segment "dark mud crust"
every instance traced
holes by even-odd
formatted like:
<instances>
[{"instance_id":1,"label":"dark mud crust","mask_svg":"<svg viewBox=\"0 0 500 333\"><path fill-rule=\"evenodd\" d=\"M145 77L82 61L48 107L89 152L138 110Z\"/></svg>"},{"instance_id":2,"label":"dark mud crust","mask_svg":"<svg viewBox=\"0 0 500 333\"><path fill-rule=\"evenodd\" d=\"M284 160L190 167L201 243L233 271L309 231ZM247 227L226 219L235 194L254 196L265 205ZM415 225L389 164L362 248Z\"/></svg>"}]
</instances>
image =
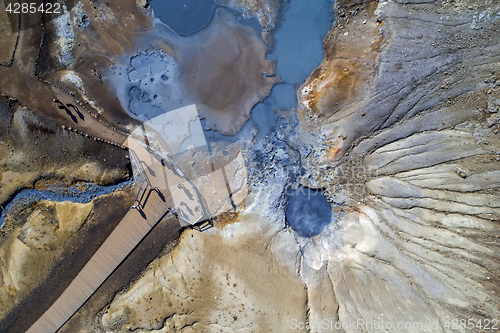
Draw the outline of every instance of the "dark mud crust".
<instances>
[{"instance_id":1,"label":"dark mud crust","mask_svg":"<svg viewBox=\"0 0 500 333\"><path fill-rule=\"evenodd\" d=\"M55 32L52 25L48 24L45 17L41 26L42 30L42 36L37 57L35 63L35 75L39 80L59 88L66 93L71 95L78 100L83 107L106 124L112 124L119 132L126 133L127 129L123 126L129 124L138 125L141 123L132 118L123 109L120 103L114 94L111 85L101 77L106 74L104 69L109 67L111 63L107 58L101 55L86 53L79 56L79 49L85 49L86 46L77 41L75 44L75 64L69 69L73 70L79 74L87 90L86 94L88 98L95 101L100 108L106 112L101 114L97 113L95 108L86 101L83 95L72 86L54 79L53 75L64 69L62 66L53 60L56 50L52 48L55 44Z\"/></svg>"},{"instance_id":2,"label":"dark mud crust","mask_svg":"<svg viewBox=\"0 0 500 333\"><path fill-rule=\"evenodd\" d=\"M42 26L43 31L42 36L42 40L39 47L38 54L37 58L35 62L35 75L39 78L45 77L58 70L63 70L55 62L51 60L50 53L50 49L49 45L54 44L54 39L53 34L46 33L46 26L44 23Z\"/></svg>"},{"instance_id":3,"label":"dark mud crust","mask_svg":"<svg viewBox=\"0 0 500 333\"><path fill-rule=\"evenodd\" d=\"M82 228L70 237L65 244L61 259L53 268L47 279L25 297L0 323L0 332L7 333L14 333L25 332L56 300L86 264L127 212L133 200L133 192L128 195L118 197L110 196L97 200L93 211Z\"/></svg>"}]
</instances>

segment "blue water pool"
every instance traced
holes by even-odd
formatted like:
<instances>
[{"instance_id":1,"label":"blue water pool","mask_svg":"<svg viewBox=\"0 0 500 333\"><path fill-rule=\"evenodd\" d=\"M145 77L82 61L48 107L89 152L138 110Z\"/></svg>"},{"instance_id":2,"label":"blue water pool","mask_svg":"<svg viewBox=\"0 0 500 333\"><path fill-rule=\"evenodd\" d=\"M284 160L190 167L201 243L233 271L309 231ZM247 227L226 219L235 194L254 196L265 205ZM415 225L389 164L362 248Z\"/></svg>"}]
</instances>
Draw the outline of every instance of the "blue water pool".
<instances>
[{"instance_id":1,"label":"blue water pool","mask_svg":"<svg viewBox=\"0 0 500 333\"><path fill-rule=\"evenodd\" d=\"M297 190L288 192L289 198L288 207L286 211L286 219L288 224L299 236L308 238L313 237L321 233L326 225L330 223L332 218L331 207L321 190L315 190L300 186Z\"/></svg>"},{"instance_id":2,"label":"blue water pool","mask_svg":"<svg viewBox=\"0 0 500 333\"><path fill-rule=\"evenodd\" d=\"M210 22L213 16L217 6L212 0L154 0L150 2L156 17L157 17L174 31L183 36L190 35L205 28Z\"/></svg>"},{"instance_id":3,"label":"blue water pool","mask_svg":"<svg viewBox=\"0 0 500 333\"><path fill-rule=\"evenodd\" d=\"M318 67L324 57L323 40L333 23L332 0L292 0L284 7L278 27L273 35L274 39L273 50L266 56L270 60L276 61L276 73L284 82L274 86L268 97L253 107L251 119L247 125L240 131L248 133L249 127L258 126L259 132L256 139L261 139L270 134L276 121L274 110L290 109L297 104L296 86L304 82L314 69ZM231 137L226 137L212 131L207 134L207 138L212 141L231 141ZM234 138L242 136L237 134Z\"/></svg>"}]
</instances>

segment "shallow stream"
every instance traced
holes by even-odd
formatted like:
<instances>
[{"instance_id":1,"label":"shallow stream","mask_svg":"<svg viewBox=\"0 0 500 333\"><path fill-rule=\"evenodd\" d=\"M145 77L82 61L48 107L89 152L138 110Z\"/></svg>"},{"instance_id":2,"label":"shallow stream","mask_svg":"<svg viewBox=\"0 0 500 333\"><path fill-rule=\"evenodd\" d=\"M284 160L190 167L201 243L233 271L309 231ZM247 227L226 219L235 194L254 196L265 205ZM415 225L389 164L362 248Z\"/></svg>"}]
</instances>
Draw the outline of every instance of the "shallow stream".
<instances>
[{"instance_id":1,"label":"shallow stream","mask_svg":"<svg viewBox=\"0 0 500 333\"><path fill-rule=\"evenodd\" d=\"M55 187L44 190L27 189L20 192L5 206L0 215L0 227L2 226L6 215L7 215L12 211L22 206L28 205L43 200L48 200L60 202L69 201L76 203L87 203L100 196L112 193L117 190L123 189L127 185L131 184L131 181L126 181L118 184L106 186L101 186L91 183L79 183L78 185L69 187Z\"/></svg>"}]
</instances>

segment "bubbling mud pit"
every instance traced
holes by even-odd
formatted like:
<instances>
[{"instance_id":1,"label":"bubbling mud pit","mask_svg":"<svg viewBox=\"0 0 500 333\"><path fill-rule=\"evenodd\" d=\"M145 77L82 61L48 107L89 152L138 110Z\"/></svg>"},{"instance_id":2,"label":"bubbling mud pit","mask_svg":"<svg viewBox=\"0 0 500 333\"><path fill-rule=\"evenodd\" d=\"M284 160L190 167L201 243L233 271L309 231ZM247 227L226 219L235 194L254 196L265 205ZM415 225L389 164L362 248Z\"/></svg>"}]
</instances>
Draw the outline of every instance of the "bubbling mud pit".
<instances>
[{"instance_id":1,"label":"bubbling mud pit","mask_svg":"<svg viewBox=\"0 0 500 333\"><path fill-rule=\"evenodd\" d=\"M297 190L288 192L290 197L286 214L287 221L291 227L299 236L309 238L319 235L323 230L325 226L331 222L331 208L330 204L325 197L320 191L300 186Z\"/></svg>"},{"instance_id":2,"label":"bubbling mud pit","mask_svg":"<svg viewBox=\"0 0 500 333\"><path fill-rule=\"evenodd\" d=\"M155 29L139 40L136 49L141 50L134 55L125 56L122 65L118 64L112 68L109 78L115 87L117 95L123 107L133 117L142 121L150 120L160 114L191 104L196 104L201 117L206 119L205 129L216 130L225 135L232 135L241 129L250 116L252 107L270 93L272 86L280 80L274 74L274 64L265 58L266 46L254 30L238 23L234 15L220 7L215 13L213 20L205 29L195 34L184 37L180 36L156 19Z\"/></svg>"}]
</instances>

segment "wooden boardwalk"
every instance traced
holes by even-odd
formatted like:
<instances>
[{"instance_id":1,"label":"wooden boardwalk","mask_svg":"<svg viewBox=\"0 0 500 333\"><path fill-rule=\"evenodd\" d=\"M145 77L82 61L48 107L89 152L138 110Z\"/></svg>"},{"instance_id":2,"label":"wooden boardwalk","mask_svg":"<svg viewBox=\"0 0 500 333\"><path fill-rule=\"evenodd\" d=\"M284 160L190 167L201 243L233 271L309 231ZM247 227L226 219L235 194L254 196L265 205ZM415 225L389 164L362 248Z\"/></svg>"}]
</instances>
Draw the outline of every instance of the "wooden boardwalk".
<instances>
[{"instance_id":1,"label":"wooden boardwalk","mask_svg":"<svg viewBox=\"0 0 500 333\"><path fill-rule=\"evenodd\" d=\"M137 196L136 209L131 209L68 287L56 301L29 329L26 333L54 333L81 307L136 246L169 210L178 209L184 209L188 206L187 212L182 212L188 217L196 219L201 213L201 207L197 209L195 197L191 194L188 181L176 172L174 167L164 162L149 151L141 140L135 139L129 137L125 144L134 152L135 163L141 164L147 186L141 186L140 191Z\"/></svg>"}]
</instances>

